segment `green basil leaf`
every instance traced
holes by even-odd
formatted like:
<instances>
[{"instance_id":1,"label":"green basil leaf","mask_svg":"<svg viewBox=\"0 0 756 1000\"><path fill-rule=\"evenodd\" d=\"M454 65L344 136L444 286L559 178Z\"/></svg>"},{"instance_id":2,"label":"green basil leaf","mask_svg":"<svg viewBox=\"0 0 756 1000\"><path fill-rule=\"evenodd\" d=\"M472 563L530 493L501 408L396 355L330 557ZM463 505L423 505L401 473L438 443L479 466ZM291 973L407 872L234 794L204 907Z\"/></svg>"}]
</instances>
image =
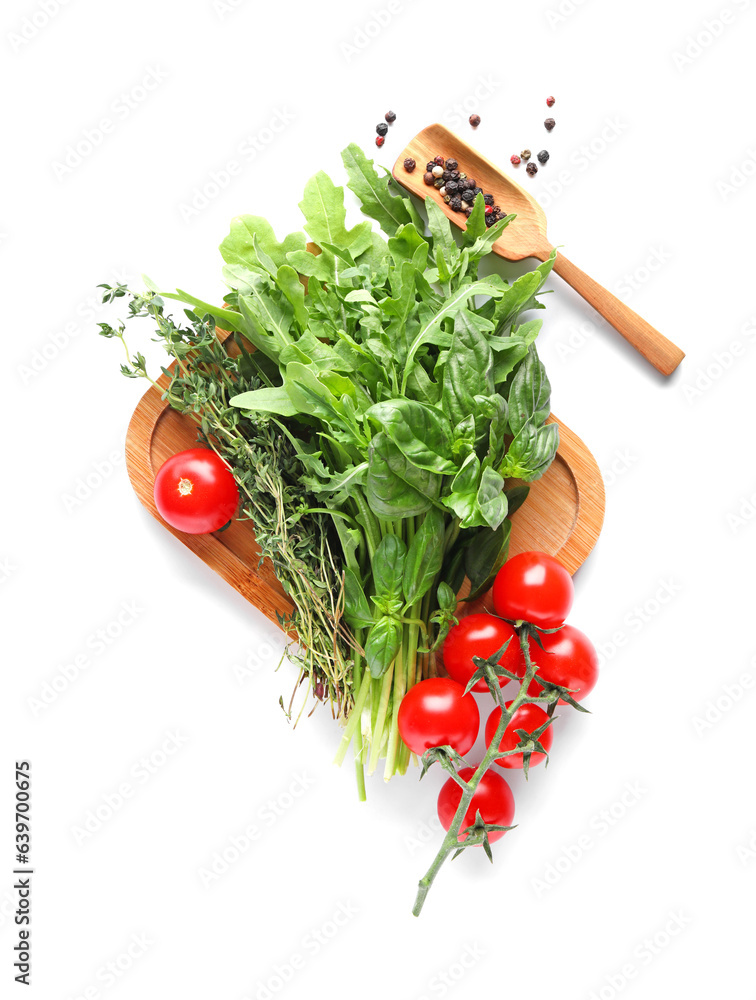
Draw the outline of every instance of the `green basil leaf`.
<instances>
[{"instance_id":1,"label":"green basil leaf","mask_svg":"<svg viewBox=\"0 0 756 1000\"><path fill-rule=\"evenodd\" d=\"M475 411L474 396L479 395L490 395L494 393L493 355L485 336L475 326L469 310L463 309L456 315L451 347L444 366L441 403L453 426Z\"/></svg>"},{"instance_id":2,"label":"green basil leaf","mask_svg":"<svg viewBox=\"0 0 756 1000\"><path fill-rule=\"evenodd\" d=\"M476 498L476 504L478 510L490 528L497 529L507 515L507 498L503 491L504 485L504 480L500 474L490 467L485 467L482 472L480 485Z\"/></svg>"},{"instance_id":3,"label":"green basil leaf","mask_svg":"<svg viewBox=\"0 0 756 1000\"><path fill-rule=\"evenodd\" d=\"M425 513L432 505L432 501L438 498L441 486L441 476L419 469L410 462L405 457L387 436L382 433L374 436L369 449L369 465L366 483L366 495L370 508L380 518L389 519L410 517Z\"/></svg>"},{"instance_id":4,"label":"green basil leaf","mask_svg":"<svg viewBox=\"0 0 756 1000\"><path fill-rule=\"evenodd\" d=\"M440 571L443 563L446 519L440 510L433 508L428 512L410 544L404 568L403 585L404 598L409 607L424 596Z\"/></svg>"},{"instance_id":5,"label":"green basil leaf","mask_svg":"<svg viewBox=\"0 0 756 1000\"><path fill-rule=\"evenodd\" d=\"M375 623L369 631L365 645L366 661L372 677L377 677L383 675L395 658L400 648L402 634L401 625L393 618L384 616Z\"/></svg>"},{"instance_id":6,"label":"green basil leaf","mask_svg":"<svg viewBox=\"0 0 756 1000\"><path fill-rule=\"evenodd\" d=\"M407 548L403 540L395 535L386 535L376 549L372 560L373 586L376 598L382 600L401 597L402 591L402 584L407 552Z\"/></svg>"},{"instance_id":7,"label":"green basil leaf","mask_svg":"<svg viewBox=\"0 0 756 1000\"><path fill-rule=\"evenodd\" d=\"M386 434L408 460L419 469L441 474L450 474L458 471L452 459L451 444L451 431L448 419L438 410L414 400L404 398L388 400L371 406L367 411L367 415L380 425Z\"/></svg>"}]
</instances>

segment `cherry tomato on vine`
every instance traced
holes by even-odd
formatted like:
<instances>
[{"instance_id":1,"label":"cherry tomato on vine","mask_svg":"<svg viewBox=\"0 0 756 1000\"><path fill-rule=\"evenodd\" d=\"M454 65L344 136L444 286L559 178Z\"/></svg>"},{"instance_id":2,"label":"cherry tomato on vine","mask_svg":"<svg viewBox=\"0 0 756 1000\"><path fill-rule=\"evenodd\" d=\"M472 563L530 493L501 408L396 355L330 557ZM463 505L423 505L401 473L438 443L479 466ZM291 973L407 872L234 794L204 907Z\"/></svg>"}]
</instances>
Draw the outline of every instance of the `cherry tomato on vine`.
<instances>
[{"instance_id":1,"label":"cherry tomato on vine","mask_svg":"<svg viewBox=\"0 0 756 1000\"><path fill-rule=\"evenodd\" d=\"M512 750L521 742L516 730L521 729L531 734L548 720L548 714L536 704L524 704L517 709L505 730L499 747L500 751ZM490 715L486 723L485 732L485 742L489 745L501 720L501 708L497 707ZM494 761L498 765L505 768L523 768L523 753L518 753ZM546 751L550 751L553 741L552 729L550 725L540 736L539 741ZM534 752L530 754L529 765L531 767L545 760L545 753Z\"/></svg>"},{"instance_id":2,"label":"cherry tomato on vine","mask_svg":"<svg viewBox=\"0 0 756 1000\"><path fill-rule=\"evenodd\" d=\"M498 663L512 672L517 672L521 654L518 638L513 628L506 622L490 614L472 614L463 618L449 632L444 644L442 658L448 674L465 688L476 669L472 656L489 658L505 645L508 639L512 640ZM489 690L485 680L479 679L472 690L480 692ZM499 682L502 687L508 683L507 677L500 677Z\"/></svg>"},{"instance_id":3,"label":"cherry tomato on vine","mask_svg":"<svg viewBox=\"0 0 756 1000\"><path fill-rule=\"evenodd\" d=\"M162 465L155 478L154 497L157 508L162 518L175 529L191 534L202 534L216 531L234 517L239 503L239 495L236 482L227 464L210 448L194 448L175 454Z\"/></svg>"},{"instance_id":4,"label":"cherry tomato on vine","mask_svg":"<svg viewBox=\"0 0 756 1000\"><path fill-rule=\"evenodd\" d=\"M565 568L553 557L545 553L528 551L517 555L507 561L498 573L493 586L493 598L496 614L506 619L527 621L542 628L554 628L563 624L572 606L574 594L572 578Z\"/></svg>"},{"instance_id":5,"label":"cherry tomato on vine","mask_svg":"<svg viewBox=\"0 0 756 1000\"><path fill-rule=\"evenodd\" d=\"M514 815L514 797L506 781L497 773L487 769L474 793L461 825L461 830L473 825L478 811L485 822L497 825L510 826ZM454 779L450 778L442 787L438 798L437 809L439 819L444 829L449 830L462 797L462 789ZM465 780L469 780L475 772L475 768L460 768L459 775ZM491 831L488 836L491 842L498 840L504 835L504 831ZM459 834L458 841L464 841L468 835Z\"/></svg>"},{"instance_id":6,"label":"cherry tomato on vine","mask_svg":"<svg viewBox=\"0 0 756 1000\"><path fill-rule=\"evenodd\" d=\"M470 693L464 694L464 687L450 678L429 678L411 687L403 697L399 709L397 722L401 737L410 750L419 755L431 747L450 745L462 756L471 749L478 735L480 719L477 703Z\"/></svg>"},{"instance_id":7,"label":"cherry tomato on vine","mask_svg":"<svg viewBox=\"0 0 756 1000\"><path fill-rule=\"evenodd\" d=\"M530 655L535 663L539 675L545 680L572 689L572 698L580 702L593 688L598 680L599 666L598 656L594 646L585 634L573 626L565 625L555 633L542 633L540 637L543 649L531 637L530 644ZM541 686L535 678L529 688L529 693L532 697L540 692ZM566 703L561 698L559 704Z\"/></svg>"}]
</instances>

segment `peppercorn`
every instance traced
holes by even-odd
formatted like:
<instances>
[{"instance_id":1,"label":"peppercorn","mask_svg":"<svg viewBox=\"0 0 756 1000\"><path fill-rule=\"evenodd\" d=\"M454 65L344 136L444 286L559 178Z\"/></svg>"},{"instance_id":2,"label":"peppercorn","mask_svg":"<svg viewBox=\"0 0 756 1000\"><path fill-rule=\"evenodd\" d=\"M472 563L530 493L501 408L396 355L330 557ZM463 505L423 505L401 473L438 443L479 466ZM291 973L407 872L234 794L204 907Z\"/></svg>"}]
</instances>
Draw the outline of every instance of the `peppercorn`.
<instances>
[{"instance_id":1,"label":"peppercorn","mask_svg":"<svg viewBox=\"0 0 756 1000\"><path fill-rule=\"evenodd\" d=\"M541 150L537 155L538 160L542 165L546 163L549 159L549 153L545 150Z\"/></svg>"},{"instance_id":2,"label":"peppercorn","mask_svg":"<svg viewBox=\"0 0 756 1000\"><path fill-rule=\"evenodd\" d=\"M446 169L445 169L442 176L443 176L444 180L446 181L450 180L452 175L450 170Z\"/></svg>"},{"instance_id":3,"label":"peppercorn","mask_svg":"<svg viewBox=\"0 0 756 1000\"><path fill-rule=\"evenodd\" d=\"M444 167L445 161L444 157L440 155L437 155L434 159L434 163L438 166Z\"/></svg>"},{"instance_id":4,"label":"peppercorn","mask_svg":"<svg viewBox=\"0 0 756 1000\"><path fill-rule=\"evenodd\" d=\"M375 142L378 147L380 147L384 144L385 140L385 136L378 135L376 138Z\"/></svg>"},{"instance_id":5,"label":"peppercorn","mask_svg":"<svg viewBox=\"0 0 756 1000\"><path fill-rule=\"evenodd\" d=\"M444 202L448 204L450 203L451 199L451 195L447 193L447 194L444 195Z\"/></svg>"},{"instance_id":6,"label":"peppercorn","mask_svg":"<svg viewBox=\"0 0 756 1000\"><path fill-rule=\"evenodd\" d=\"M437 165L432 168L431 172L435 178L443 178L443 168L439 165Z\"/></svg>"},{"instance_id":7,"label":"peppercorn","mask_svg":"<svg viewBox=\"0 0 756 1000\"><path fill-rule=\"evenodd\" d=\"M544 121L544 125L547 131L552 131L556 124L554 118L548 118Z\"/></svg>"},{"instance_id":8,"label":"peppercorn","mask_svg":"<svg viewBox=\"0 0 756 1000\"><path fill-rule=\"evenodd\" d=\"M553 106L555 102L555 98L553 96L549 96L548 98L547 96L546 102L549 107Z\"/></svg>"},{"instance_id":9,"label":"peppercorn","mask_svg":"<svg viewBox=\"0 0 756 1000\"><path fill-rule=\"evenodd\" d=\"M385 137L388 131L388 126L384 121L376 125L376 131L379 136Z\"/></svg>"},{"instance_id":10,"label":"peppercorn","mask_svg":"<svg viewBox=\"0 0 756 1000\"><path fill-rule=\"evenodd\" d=\"M459 189L459 184L453 180L449 180L446 184L446 190L452 194L456 194Z\"/></svg>"},{"instance_id":11,"label":"peppercorn","mask_svg":"<svg viewBox=\"0 0 756 1000\"><path fill-rule=\"evenodd\" d=\"M447 170L453 171L457 170L458 166L458 162L454 159L447 159L445 165Z\"/></svg>"},{"instance_id":12,"label":"peppercorn","mask_svg":"<svg viewBox=\"0 0 756 1000\"><path fill-rule=\"evenodd\" d=\"M443 185L439 190L439 194L443 197L447 194L447 190L446 185Z\"/></svg>"},{"instance_id":13,"label":"peppercorn","mask_svg":"<svg viewBox=\"0 0 756 1000\"><path fill-rule=\"evenodd\" d=\"M438 189L440 190L444 185L443 179L439 177L434 180L434 186Z\"/></svg>"},{"instance_id":14,"label":"peppercorn","mask_svg":"<svg viewBox=\"0 0 756 1000\"><path fill-rule=\"evenodd\" d=\"M513 165L518 166L521 162L521 157L515 154L510 157L510 161Z\"/></svg>"},{"instance_id":15,"label":"peppercorn","mask_svg":"<svg viewBox=\"0 0 756 1000\"><path fill-rule=\"evenodd\" d=\"M465 207L463 210L465 215L469 218L472 213L472 208L470 207Z\"/></svg>"},{"instance_id":16,"label":"peppercorn","mask_svg":"<svg viewBox=\"0 0 756 1000\"><path fill-rule=\"evenodd\" d=\"M477 198L477 195L483 193L481 188L476 186L474 190L474 194Z\"/></svg>"},{"instance_id":17,"label":"peppercorn","mask_svg":"<svg viewBox=\"0 0 756 1000\"><path fill-rule=\"evenodd\" d=\"M433 185L435 178L434 180L433 174L429 171L425 172L423 179L426 185Z\"/></svg>"},{"instance_id":18,"label":"peppercorn","mask_svg":"<svg viewBox=\"0 0 756 1000\"><path fill-rule=\"evenodd\" d=\"M484 202L486 206L493 206L494 202L493 194L484 194Z\"/></svg>"},{"instance_id":19,"label":"peppercorn","mask_svg":"<svg viewBox=\"0 0 756 1000\"><path fill-rule=\"evenodd\" d=\"M393 123L396 119L396 114L392 111L387 111L384 117L387 123Z\"/></svg>"},{"instance_id":20,"label":"peppercorn","mask_svg":"<svg viewBox=\"0 0 756 1000\"><path fill-rule=\"evenodd\" d=\"M404 165L403 163L404 169L408 172L413 172L416 166L416 162L413 158L409 157L404 160Z\"/></svg>"},{"instance_id":21,"label":"peppercorn","mask_svg":"<svg viewBox=\"0 0 756 1000\"><path fill-rule=\"evenodd\" d=\"M451 198L449 205L451 209L456 212L459 212L462 208L462 201L459 196L455 196Z\"/></svg>"},{"instance_id":22,"label":"peppercorn","mask_svg":"<svg viewBox=\"0 0 756 1000\"><path fill-rule=\"evenodd\" d=\"M533 176L538 172L538 168L534 162L530 162L527 166L526 171L528 175Z\"/></svg>"},{"instance_id":23,"label":"peppercorn","mask_svg":"<svg viewBox=\"0 0 756 1000\"><path fill-rule=\"evenodd\" d=\"M480 124L481 120L480 115L474 114L469 117L469 122L472 127L477 128Z\"/></svg>"},{"instance_id":24,"label":"peppercorn","mask_svg":"<svg viewBox=\"0 0 756 1000\"><path fill-rule=\"evenodd\" d=\"M437 164L435 164L435 160L430 160L426 165L426 170L428 171L432 171L433 167Z\"/></svg>"},{"instance_id":25,"label":"peppercorn","mask_svg":"<svg viewBox=\"0 0 756 1000\"><path fill-rule=\"evenodd\" d=\"M466 187L467 186L474 189L476 186L476 180L468 176L466 179L467 183Z\"/></svg>"},{"instance_id":26,"label":"peppercorn","mask_svg":"<svg viewBox=\"0 0 756 1000\"><path fill-rule=\"evenodd\" d=\"M467 180L467 174L463 172L460 172L459 177L460 180Z\"/></svg>"},{"instance_id":27,"label":"peppercorn","mask_svg":"<svg viewBox=\"0 0 756 1000\"><path fill-rule=\"evenodd\" d=\"M485 210L485 216L489 216L493 214L493 206L491 205L486 205Z\"/></svg>"},{"instance_id":28,"label":"peppercorn","mask_svg":"<svg viewBox=\"0 0 756 1000\"><path fill-rule=\"evenodd\" d=\"M451 176L452 180L457 181L459 181L461 176L459 171L457 170L452 170L451 172Z\"/></svg>"},{"instance_id":29,"label":"peppercorn","mask_svg":"<svg viewBox=\"0 0 756 1000\"><path fill-rule=\"evenodd\" d=\"M521 157L523 161L528 161L532 155L530 149L524 149L521 153Z\"/></svg>"}]
</instances>

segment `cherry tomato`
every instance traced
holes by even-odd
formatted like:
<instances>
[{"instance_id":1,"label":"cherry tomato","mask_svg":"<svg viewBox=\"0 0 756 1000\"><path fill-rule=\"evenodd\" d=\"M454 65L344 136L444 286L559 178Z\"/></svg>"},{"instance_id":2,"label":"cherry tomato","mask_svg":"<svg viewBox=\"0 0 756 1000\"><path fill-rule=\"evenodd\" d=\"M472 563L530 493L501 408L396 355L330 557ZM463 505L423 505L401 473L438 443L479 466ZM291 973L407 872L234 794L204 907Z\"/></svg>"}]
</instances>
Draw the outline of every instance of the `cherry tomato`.
<instances>
[{"instance_id":1,"label":"cherry tomato","mask_svg":"<svg viewBox=\"0 0 756 1000\"><path fill-rule=\"evenodd\" d=\"M228 466L214 451L204 448L193 448L174 455L162 465L155 479L154 498L159 513L166 522L178 530L191 534L211 533L222 527L235 515L239 502L239 494L235 479Z\"/></svg>"},{"instance_id":2,"label":"cherry tomato","mask_svg":"<svg viewBox=\"0 0 756 1000\"><path fill-rule=\"evenodd\" d=\"M489 770L484 773L474 793L461 825L461 830L473 825L478 811L485 822L497 825L511 826L514 815L514 797L506 781L497 773ZM449 830L462 797L462 789L452 777L442 787L438 798L437 809L439 819L444 829ZM460 768L459 775L465 780L469 780L475 772L475 768ZM504 835L504 831L493 831L488 835L491 842L498 840ZM458 841L464 841L469 834L459 834Z\"/></svg>"},{"instance_id":3,"label":"cherry tomato","mask_svg":"<svg viewBox=\"0 0 756 1000\"><path fill-rule=\"evenodd\" d=\"M548 714L536 704L524 704L517 709L505 730L499 747L501 751L513 750L521 741L515 730L522 729L531 734L548 720ZM497 707L490 715L486 723L485 732L486 744L490 743L501 720L501 708ZM494 761L498 765L505 768L522 768L524 754L518 753ZM540 736L539 741L546 751L550 751L553 741L552 729L550 725ZM545 760L545 753L535 752L530 755L529 766L531 767Z\"/></svg>"},{"instance_id":4,"label":"cherry tomato","mask_svg":"<svg viewBox=\"0 0 756 1000\"><path fill-rule=\"evenodd\" d=\"M536 665L538 673L547 681L572 689L572 698L580 702L594 687L598 679L599 665L598 656L592 643L585 634L573 626L565 624L558 632L541 634L542 650L531 637L530 644L530 655ZM542 688L535 678L529 688L529 694L536 695ZM566 703L560 698L560 704Z\"/></svg>"},{"instance_id":5,"label":"cherry tomato","mask_svg":"<svg viewBox=\"0 0 756 1000\"><path fill-rule=\"evenodd\" d=\"M518 638L513 628L506 621L489 614L472 614L463 618L450 631L443 646L443 661L449 675L465 688L476 669L472 656L488 658L497 652L511 638L511 642L499 662L501 666L515 673L518 669L521 653ZM489 690L484 679L479 679L472 690L481 692ZM509 680L505 677L500 677L499 682L502 688Z\"/></svg>"},{"instance_id":6,"label":"cherry tomato","mask_svg":"<svg viewBox=\"0 0 756 1000\"><path fill-rule=\"evenodd\" d=\"M496 614L506 619L527 621L542 628L554 628L563 624L573 603L574 591L572 579L567 571L553 556L540 552L526 552L517 555L506 562L497 575L493 588L493 598Z\"/></svg>"},{"instance_id":7,"label":"cherry tomato","mask_svg":"<svg viewBox=\"0 0 756 1000\"><path fill-rule=\"evenodd\" d=\"M479 711L475 700L471 694L465 694L463 686L448 678L429 678L411 687L403 697L398 712L398 728L403 741L415 753L420 755L430 748L445 745L451 745L462 756L471 749L477 737L480 723Z\"/></svg>"}]
</instances>

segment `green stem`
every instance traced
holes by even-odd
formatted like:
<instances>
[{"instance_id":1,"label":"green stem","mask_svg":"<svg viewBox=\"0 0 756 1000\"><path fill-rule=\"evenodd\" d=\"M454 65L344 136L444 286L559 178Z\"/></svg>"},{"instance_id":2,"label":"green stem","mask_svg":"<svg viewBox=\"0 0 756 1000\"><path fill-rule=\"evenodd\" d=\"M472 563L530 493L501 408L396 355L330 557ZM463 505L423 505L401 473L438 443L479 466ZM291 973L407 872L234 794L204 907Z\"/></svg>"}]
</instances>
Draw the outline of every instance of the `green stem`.
<instances>
[{"instance_id":1,"label":"green stem","mask_svg":"<svg viewBox=\"0 0 756 1000\"><path fill-rule=\"evenodd\" d=\"M459 848L459 833L470 803L481 779L493 762L499 750L503 734L513 715L527 698L527 690L535 674L536 667L531 658L529 647L529 628L525 625L517 629L520 645L527 669L516 696L507 708L503 693L495 677L496 697L501 709L501 719L483 758L474 773L466 784L450 827L432 864L419 883L418 890L412 915L419 916L430 888L448 856Z\"/></svg>"},{"instance_id":2,"label":"green stem","mask_svg":"<svg viewBox=\"0 0 756 1000\"><path fill-rule=\"evenodd\" d=\"M367 772L369 776L374 773L378 763L384 732L385 722L390 698L395 667L398 662L401 670L400 654L389 667L381 679L381 691L378 710L372 732L370 754Z\"/></svg>"},{"instance_id":3,"label":"green stem","mask_svg":"<svg viewBox=\"0 0 756 1000\"><path fill-rule=\"evenodd\" d=\"M348 721L334 760L338 766L342 764L355 731L360 723L361 713L371 689L372 677L367 669L364 674Z\"/></svg>"}]
</instances>

